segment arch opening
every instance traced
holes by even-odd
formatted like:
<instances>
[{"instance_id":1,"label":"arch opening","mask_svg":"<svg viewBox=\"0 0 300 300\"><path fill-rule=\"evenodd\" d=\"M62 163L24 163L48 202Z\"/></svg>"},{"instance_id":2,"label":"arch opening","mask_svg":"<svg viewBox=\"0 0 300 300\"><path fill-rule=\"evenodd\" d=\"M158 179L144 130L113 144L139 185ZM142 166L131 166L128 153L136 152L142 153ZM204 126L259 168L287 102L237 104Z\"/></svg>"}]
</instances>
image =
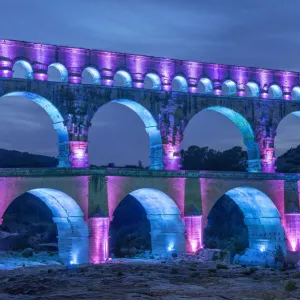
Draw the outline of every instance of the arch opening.
<instances>
[{"instance_id":1,"label":"arch opening","mask_svg":"<svg viewBox=\"0 0 300 300\"><path fill-rule=\"evenodd\" d=\"M48 81L54 82L58 82L67 83L68 81L68 72L65 66L59 63L54 63L48 66Z\"/></svg>"},{"instance_id":2,"label":"arch opening","mask_svg":"<svg viewBox=\"0 0 300 300\"><path fill-rule=\"evenodd\" d=\"M175 76L172 81L172 91L177 92L188 92L188 83L186 79L182 76L178 75L179 76Z\"/></svg>"},{"instance_id":3,"label":"arch opening","mask_svg":"<svg viewBox=\"0 0 300 300\"><path fill-rule=\"evenodd\" d=\"M281 88L277 85L274 84L270 86L268 92L270 100L271 99L282 99L283 94Z\"/></svg>"},{"instance_id":4,"label":"arch opening","mask_svg":"<svg viewBox=\"0 0 300 300\"><path fill-rule=\"evenodd\" d=\"M13 66L13 73L12 77L14 78L18 78L23 79L33 80L33 71L32 67L30 63L24 60L19 60L15 62Z\"/></svg>"},{"instance_id":5,"label":"arch opening","mask_svg":"<svg viewBox=\"0 0 300 300\"><path fill-rule=\"evenodd\" d=\"M90 84L101 85L101 78L100 74L97 69L96 69L92 67L88 67L84 69L82 73L82 84Z\"/></svg>"},{"instance_id":6,"label":"arch opening","mask_svg":"<svg viewBox=\"0 0 300 300\"><path fill-rule=\"evenodd\" d=\"M148 168L157 170L159 169L163 169L162 156L163 155L162 148L162 140L160 132L157 125L156 121L148 110L140 104L134 101L126 99L119 99L111 101L111 103L116 103L128 108L132 111L136 113L144 125L149 138L149 144L150 149L149 153L150 167ZM91 157L94 155L91 151ZM95 155L96 157L96 152Z\"/></svg>"},{"instance_id":7,"label":"arch opening","mask_svg":"<svg viewBox=\"0 0 300 300\"><path fill-rule=\"evenodd\" d=\"M236 83L231 80L227 80L222 83L222 95L225 96L235 96L237 93L237 88Z\"/></svg>"},{"instance_id":8,"label":"arch opening","mask_svg":"<svg viewBox=\"0 0 300 300\"><path fill-rule=\"evenodd\" d=\"M153 73L149 73L145 76L144 87L146 89L161 90L161 82L160 78L157 74Z\"/></svg>"},{"instance_id":9,"label":"arch opening","mask_svg":"<svg viewBox=\"0 0 300 300\"><path fill-rule=\"evenodd\" d=\"M151 245L152 253L156 255L168 254L174 251L178 253L185 253L185 233L184 224L181 218L179 209L172 199L164 193L158 190L150 188L144 188L133 191L128 195L138 202L142 209L139 210L139 213L144 212L145 215L151 226L145 228L145 230L150 229ZM121 205L125 198L118 204Z\"/></svg>"},{"instance_id":10,"label":"arch opening","mask_svg":"<svg viewBox=\"0 0 300 300\"><path fill-rule=\"evenodd\" d=\"M212 106L203 110L206 111L213 111L218 113L226 117L236 125L243 138L243 142L246 148L248 157L248 165L247 170L250 172L258 172L261 170L260 155L259 147L256 140L254 133L251 126L247 120L240 114L228 108L219 106ZM224 123L224 127L229 126Z\"/></svg>"},{"instance_id":11,"label":"arch opening","mask_svg":"<svg viewBox=\"0 0 300 300\"><path fill-rule=\"evenodd\" d=\"M213 85L210 79L206 78L201 78L198 83L198 92L202 94L213 94Z\"/></svg>"},{"instance_id":12,"label":"arch opening","mask_svg":"<svg viewBox=\"0 0 300 300\"><path fill-rule=\"evenodd\" d=\"M248 82L245 86L245 96L248 97L254 97L252 98L259 97L260 95L260 90L258 84L257 84L254 82Z\"/></svg>"},{"instance_id":13,"label":"arch opening","mask_svg":"<svg viewBox=\"0 0 300 300\"><path fill-rule=\"evenodd\" d=\"M291 100L294 100L299 101L300 99L300 87L296 86L298 87L294 87L292 90L291 95Z\"/></svg>"},{"instance_id":14,"label":"arch opening","mask_svg":"<svg viewBox=\"0 0 300 300\"><path fill-rule=\"evenodd\" d=\"M295 111L285 116L279 123L276 129L276 133L273 144L273 148L268 148L270 158L269 161L273 166L276 165L276 171L274 168L274 172L295 173L299 173L300 168L298 156L299 158L300 148L298 136L298 127L300 124L300 111Z\"/></svg>"},{"instance_id":15,"label":"arch opening","mask_svg":"<svg viewBox=\"0 0 300 300\"><path fill-rule=\"evenodd\" d=\"M88 228L86 223L83 218L84 215L81 209L74 199L62 192L57 190L46 188L31 189L26 193L21 195L20 198L27 194L33 196L31 199L33 202L40 201L44 203L46 207L48 207L52 214L52 218L57 227L58 257L61 262L67 265L73 264L88 263L89 261L89 251ZM8 203L8 209L19 197ZM7 208L4 208L2 212L2 217L4 212Z\"/></svg>"},{"instance_id":16,"label":"arch opening","mask_svg":"<svg viewBox=\"0 0 300 300\"><path fill-rule=\"evenodd\" d=\"M241 230L238 232L244 234L243 239L248 238L248 243L247 248L241 253L235 255L233 261L241 264L252 265L267 265L272 266L276 265L275 254L280 247L283 253L286 254L286 241L284 229L281 223L281 217L275 205L269 197L260 191L256 189L248 187L237 187L239 188L234 188L225 193L225 196L234 202L237 206L243 217L243 224L239 224ZM221 197L215 204L209 213L208 220L211 218L215 208L218 209L222 208L218 202L223 198ZM219 226L219 231L222 231L222 226L226 227L227 224L214 224L215 226ZM225 210L217 212L222 215ZM231 216L231 221L235 218L237 214L235 216ZM224 218L220 218L219 221L224 221ZM244 228L247 228L247 233L244 232ZM226 235L226 239L231 238ZM213 225L208 223L210 227ZM217 222L216 218L213 219Z\"/></svg>"},{"instance_id":17,"label":"arch opening","mask_svg":"<svg viewBox=\"0 0 300 300\"><path fill-rule=\"evenodd\" d=\"M114 76L114 86L123 87L132 87L132 80L130 75L127 71L121 70L120 70L116 72Z\"/></svg>"},{"instance_id":18,"label":"arch opening","mask_svg":"<svg viewBox=\"0 0 300 300\"><path fill-rule=\"evenodd\" d=\"M64 124L64 120L62 116L58 110L50 101L43 97L39 95L33 93L27 92L12 92L2 96L1 98L10 97L20 96L25 98L37 104L47 112L52 121L54 130L57 132L58 140L58 165L57 167L61 168L66 167L70 167L69 157L70 153L68 132L66 127Z\"/></svg>"}]
</instances>

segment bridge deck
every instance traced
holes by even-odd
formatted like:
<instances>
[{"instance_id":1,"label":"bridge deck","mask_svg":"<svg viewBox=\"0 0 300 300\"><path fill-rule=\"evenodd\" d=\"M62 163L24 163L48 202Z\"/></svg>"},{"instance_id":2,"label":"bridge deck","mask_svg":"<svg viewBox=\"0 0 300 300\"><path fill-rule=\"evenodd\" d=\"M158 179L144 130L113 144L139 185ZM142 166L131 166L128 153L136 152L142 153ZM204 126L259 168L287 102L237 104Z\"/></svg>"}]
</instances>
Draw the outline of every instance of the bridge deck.
<instances>
[{"instance_id":1,"label":"bridge deck","mask_svg":"<svg viewBox=\"0 0 300 300\"><path fill-rule=\"evenodd\" d=\"M78 169L64 168L8 168L6 169L0 169L0 177L52 177L75 176L89 176L93 175L114 176L141 177L147 177L192 178L209 178L230 179L275 180L293 180L295 181L300 180L300 174L294 173L260 173L238 172L214 171L198 171L180 170L176 171L158 170L135 169L101 168L80 168Z\"/></svg>"}]
</instances>

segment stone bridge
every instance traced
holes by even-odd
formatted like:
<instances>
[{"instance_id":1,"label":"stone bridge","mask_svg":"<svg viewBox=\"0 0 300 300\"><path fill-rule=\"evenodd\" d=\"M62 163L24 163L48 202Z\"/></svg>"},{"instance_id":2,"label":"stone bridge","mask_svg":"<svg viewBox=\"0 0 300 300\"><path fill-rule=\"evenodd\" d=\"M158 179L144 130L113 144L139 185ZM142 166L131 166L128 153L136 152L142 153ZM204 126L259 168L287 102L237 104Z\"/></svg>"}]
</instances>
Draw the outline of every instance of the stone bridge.
<instances>
[{"instance_id":1,"label":"stone bridge","mask_svg":"<svg viewBox=\"0 0 300 300\"><path fill-rule=\"evenodd\" d=\"M249 249L261 252L272 251L279 245L289 253L300 254L300 219L299 184L300 176L296 174L277 174L234 172L182 171L105 169L0 169L0 219L10 204L20 195L29 192L45 203L52 211L54 221L58 227L59 255L62 261L67 264L87 262L100 263L108 258L109 225L118 204L129 194L139 201L146 211L151 227L152 252L160 254L175 250L179 252L194 252L203 246L203 232L211 209L220 198L226 194L238 205L244 215L244 219L249 231Z\"/></svg>"},{"instance_id":2,"label":"stone bridge","mask_svg":"<svg viewBox=\"0 0 300 300\"><path fill-rule=\"evenodd\" d=\"M0 40L0 96L21 95L43 107L49 115L58 134L58 149L59 167L88 167L88 132L95 114L100 107L111 101L124 105L135 112L142 119L150 140L149 156L151 169L162 169L175 170L180 169L180 145L183 139L185 129L191 119L202 110L213 110L229 118L239 129L243 137L245 146L248 152L248 172L275 172L274 142L277 128L281 120L289 114L300 115L300 73L197 62L170 59L103 51L7 40ZM49 82L49 71L52 67L60 73L60 82ZM17 67L23 68L24 72L23 80L13 79ZM122 80L122 87L115 87L117 74ZM152 84L145 90L147 79ZM91 78L87 85L86 73Z\"/></svg>"}]
</instances>

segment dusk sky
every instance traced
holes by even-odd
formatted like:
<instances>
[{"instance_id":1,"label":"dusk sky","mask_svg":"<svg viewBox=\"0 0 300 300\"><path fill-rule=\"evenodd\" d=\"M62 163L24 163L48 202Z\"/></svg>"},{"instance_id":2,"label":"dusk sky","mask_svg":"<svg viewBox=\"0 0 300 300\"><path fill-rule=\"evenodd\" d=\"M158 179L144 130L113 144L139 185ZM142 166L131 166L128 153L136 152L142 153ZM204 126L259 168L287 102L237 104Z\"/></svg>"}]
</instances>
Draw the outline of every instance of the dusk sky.
<instances>
[{"instance_id":1,"label":"dusk sky","mask_svg":"<svg viewBox=\"0 0 300 300\"><path fill-rule=\"evenodd\" d=\"M190 0L186 1L170 0L166 1L110 0L53 0L49 1L31 0L1 0L0 38L98 49L208 62L300 71L300 41L299 36L300 20L299 16L300 6L299 0L225 0ZM142 160L144 164L148 165L148 138L142 122L132 111L117 104L108 104L99 110L92 122L89 140L90 163L105 164L112 162L119 164L136 164L138 160ZM22 98L4 98L0 103L0 148L13 149L54 156L57 155L56 143L57 138L49 117L38 105ZM242 143L241 135L235 125L224 117L215 112L201 112L191 122L187 128L182 147L186 148L194 144L223 150ZM288 116L280 124L275 143L279 154L300 143L299 135L300 121L294 116Z\"/></svg>"}]
</instances>

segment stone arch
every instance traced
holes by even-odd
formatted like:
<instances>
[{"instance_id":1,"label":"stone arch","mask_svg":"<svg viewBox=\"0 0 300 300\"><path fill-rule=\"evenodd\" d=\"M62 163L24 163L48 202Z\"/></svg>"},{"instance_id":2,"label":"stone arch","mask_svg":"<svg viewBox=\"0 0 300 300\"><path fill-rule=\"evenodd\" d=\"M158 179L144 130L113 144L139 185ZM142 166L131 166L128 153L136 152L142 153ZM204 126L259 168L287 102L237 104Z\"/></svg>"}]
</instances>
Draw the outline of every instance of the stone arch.
<instances>
[{"instance_id":1,"label":"stone arch","mask_svg":"<svg viewBox=\"0 0 300 300\"><path fill-rule=\"evenodd\" d=\"M231 80L227 80L222 83L222 95L227 96L235 96L237 93L237 87L235 82Z\"/></svg>"},{"instance_id":2,"label":"stone arch","mask_svg":"<svg viewBox=\"0 0 300 300\"><path fill-rule=\"evenodd\" d=\"M96 68L90 66L90 67L85 68L82 73L82 84L92 84L101 85L101 76L99 72Z\"/></svg>"},{"instance_id":3,"label":"stone arch","mask_svg":"<svg viewBox=\"0 0 300 300\"><path fill-rule=\"evenodd\" d=\"M244 222L248 229L249 237L249 247L244 254L238 257L238 262L242 264L244 263L249 265L254 264L264 264L274 265L274 253L279 245L286 254L286 243L285 232L281 222L281 216L275 205L267 195L257 189L249 187L238 187L230 190L224 194L228 196L238 205L244 216Z\"/></svg>"},{"instance_id":4,"label":"stone arch","mask_svg":"<svg viewBox=\"0 0 300 300\"><path fill-rule=\"evenodd\" d=\"M149 73L147 74L146 74L144 83L145 83L147 78L148 79L152 82L152 88L150 89L157 90L161 90L161 80L159 76L157 74L153 73Z\"/></svg>"},{"instance_id":5,"label":"stone arch","mask_svg":"<svg viewBox=\"0 0 300 300\"><path fill-rule=\"evenodd\" d=\"M46 188L38 188L27 191L27 193L34 195L38 199L45 203L46 205L51 211L53 215L53 221L56 223L58 232L58 249L59 259L66 265L72 264L89 263L89 251L88 228L86 223L83 219L84 215L81 209L74 199L62 192L54 189ZM4 212L7 208L1 212L3 217Z\"/></svg>"},{"instance_id":6,"label":"stone arch","mask_svg":"<svg viewBox=\"0 0 300 300\"><path fill-rule=\"evenodd\" d=\"M293 88L291 94L291 100L294 100L299 101L300 99L300 87L298 86L297 86Z\"/></svg>"},{"instance_id":7,"label":"stone arch","mask_svg":"<svg viewBox=\"0 0 300 300\"><path fill-rule=\"evenodd\" d=\"M58 167L61 168L66 167L70 167L69 157L70 153L69 144L69 140L67 128L64 124L64 120L62 116L58 110L50 101L43 97L39 95L33 93L25 92L19 92L15 91L17 92L13 92L3 95L2 97L20 96L24 97L29 100L34 102L44 109L52 120L54 129L56 130L58 137Z\"/></svg>"},{"instance_id":8,"label":"stone arch","mask_svg":"<svg viewBox=\"0 0 300 300\"><path fill-rule=\"evenodd\" d=\"M270 100L271 99L282 99L283 94L281 89L278 85L274 84L272 84L269 88L268 92Z\"/></svg>"},{"instance_id":9,"label":"stone arch","mask_svg":"<svg viewBox=\"0 0 300 300\"><path fill-rule=\"evenodd\" d=\"M115 86L130 87L132 87L132 80L131 76L129 72L125 70L119 70L115 73L114 78L114 80ZM119 83L118 80L118 76L122 79L122 83Z\"/></svg>"},{"instance_id":10,"label":"stone arch","mask_svg":"<svg viewBox=\"0 0 300 300\"><path fill-rule=\"evenodd\" d=\"M163 163L162 138L156 121L152 115L145 107L138 103L134 101L127 99L118 99L110 102L119 104L124 106L130 109L138 115L145 125L145 129L148 134L150 143L150 151L149 155L150 161L150 169L154 169L156 170L163 169Z\"/></svg>"},{"instance_id":11,"label":"stone arch","mask_svg":"<svg viewBox=\"0 0 300 300\"><path fill-rule=\"evenodd\" d=\"M186 78L181 75L178 75L174 77L172 81L172 91L187 92L188 92L188 83L186 79Z\"/></svg>"},{"instance_id":12,"label":"stone arch","mask_svg":"<svg viewBox=\"0 0 300 300\"><path fill-rule=\"evenodd\" d=\"M147 217L150 223L151 231L151 235L152 253L157 254L165 254L174 250L180 253L185 252L185 233L184 224L181 218L179 209L174 201L166 194L158 190L151 188L141 188L130 193L143 207L146 211Z\"/></svg>"},{"instance_id":13,"label":"stone arch","mask_svg":"<svg viewBox=\"0 0 300 300\"><path fill-rule=\"evenodd\" d=\"M246 147L248 155L248 166L247 170L250 172L258 172L261 170L259 146L258 145L252 128L248 121L240 114L231 109L225 107L217 106L212 106L205 109L206 110L214 111L223 115L232 121L238 128L243 138L243 142Z\"/></svg>"},{"instance_id":14,"label":"stone arch","mask_svg":"<svg viewBox=\"0 0 300 300\"><path fill-rule=\"evenodd\" d=\"M257 83L253 82L248 82L245 86L245 96L248 97L259 97L260 93L260 89Z\"/></svg>"},{"instance_id":15,"label":"stone arch","mask_svg":"<svg viewBox=\"0 0 300 300\"><path fill-rule=\"evenodd\" d=\"M198 92L202 94L213 94L213 85L211 80L207 78L201 78L198 83Z\"/></svg>"},{"instance_id":16,"label":"stone arch","mask_svg":"<svg viewBox=\"0 0 300 300\"><path fill-rule=\"evenodd\" d=\"M13 78L19 78L32 80L33 78L33 69L30 63L25 60L17 60L14 64L12 69L13 71ZM17 74L20 72L25 73L21 75L19 75Z\"/></svg>"},{"instance_id":17,"label":"stone arch","mask_svg":"<svg viewBox=\"0 0 300 300\"><path fill-rule=\"evenodd\" d=\"M50 81L54 81L58 82L67 83L68 81L68 72L65 66L60 63L53 63L48 66L48 80ZM57 74L53 73L56 72ZM57 76L58 78L58 79L56 78Z\"/></svg>"}]
</instances>

